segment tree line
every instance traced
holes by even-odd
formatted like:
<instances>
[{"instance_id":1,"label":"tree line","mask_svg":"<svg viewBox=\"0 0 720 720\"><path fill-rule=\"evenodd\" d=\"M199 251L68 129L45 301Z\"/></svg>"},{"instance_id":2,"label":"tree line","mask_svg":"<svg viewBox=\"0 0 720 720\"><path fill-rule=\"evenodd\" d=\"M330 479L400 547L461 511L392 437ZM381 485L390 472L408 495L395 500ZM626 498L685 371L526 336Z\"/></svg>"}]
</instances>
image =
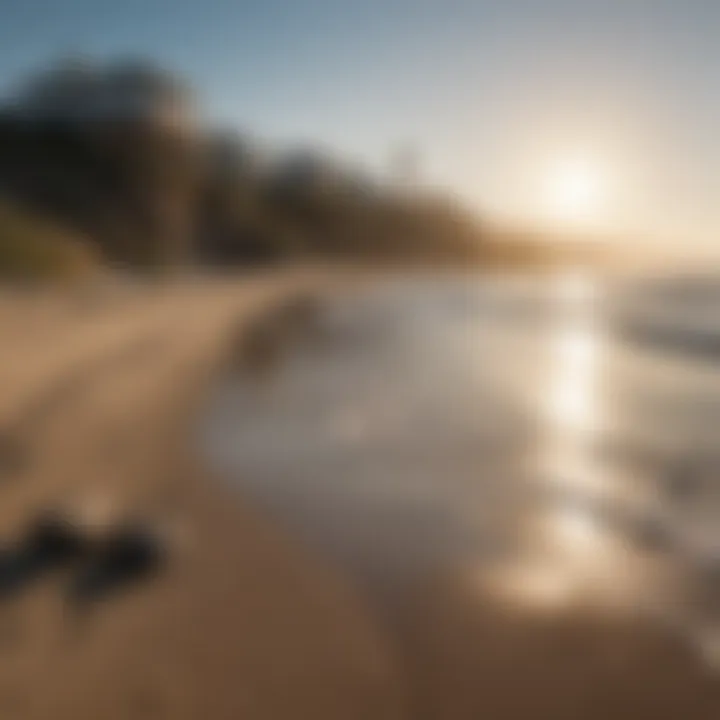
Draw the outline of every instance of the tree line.
<instances>
[{"instance_id":1,"label":"tree line","mask_svg":"<svg viewBox=\"0 0 720 720\"><path fill-rule=\"evenodd\" d=\"M119 61L101 66L85 60L66 61L22 81L0 110L0 201L15 217L38 218L86 241L89 255L109 264L141 269L190 265L231 266L314 258L380 261L429 260L477 260L481 254L483 234L478 220L448 196L410 191L380 181L332 157L310 149L279 153L269 159L243 134L202 127L197 121L192 93L178 77L145 63ZM11 231L9 223L0 233L6 245Z\"/></svg>"}]
</instances>

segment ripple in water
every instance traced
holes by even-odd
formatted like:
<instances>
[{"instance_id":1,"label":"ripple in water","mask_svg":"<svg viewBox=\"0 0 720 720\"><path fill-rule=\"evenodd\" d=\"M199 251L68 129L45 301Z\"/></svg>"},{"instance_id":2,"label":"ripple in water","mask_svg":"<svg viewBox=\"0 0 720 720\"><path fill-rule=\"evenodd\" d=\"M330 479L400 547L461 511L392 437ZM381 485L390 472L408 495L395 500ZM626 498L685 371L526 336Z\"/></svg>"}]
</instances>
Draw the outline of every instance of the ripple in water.
<instances>
[{"instance_id":1,"label":"ripple in water","mask_svg":"<svg viewBox=\"0 0 720 720\"><path fill-rule=\"evenodd\" d=\"M606 612L641 613L663 620L693 638L709 659L720 664L720 456L712 457L720 431L707 417L720 417L720 374L716 365L657 347L638 349L617 326L618 292L581 275L544 283L474 279L394 281L337 298L322 308L311 341L300 344L276 369L271 382L259 385L241 374L223 378L210 397L201 432L204 451L228 478L379 593L394 593L435 575L462 577L482 593L533 612L585 607ZM662 300L654 299L654 318L663 314ZM648 307L636 299L636 317Z\"/></svg>"}]
</instances>

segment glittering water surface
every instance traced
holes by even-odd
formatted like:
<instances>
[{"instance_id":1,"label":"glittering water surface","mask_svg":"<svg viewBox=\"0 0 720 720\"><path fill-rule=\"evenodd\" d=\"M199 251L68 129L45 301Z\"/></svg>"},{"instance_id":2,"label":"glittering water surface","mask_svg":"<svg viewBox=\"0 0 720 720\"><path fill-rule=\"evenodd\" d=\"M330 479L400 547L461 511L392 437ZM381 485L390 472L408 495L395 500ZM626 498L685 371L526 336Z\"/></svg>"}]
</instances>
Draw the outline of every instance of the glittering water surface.
<instances>
[{"instance_id":1,"label":"glittering water surface","mask_svg":"<svg viewBox=\"0 0 720 720\"><path fill-rule=\"evenodd\" d=\"M201 433L206 453L226 476L373 587L396 588L436 573L452 573L481 592L534 612L580 605L650 614L693 635L711 660L720 647L715 638L720 631L720 441L720 324L713 326L720 295L709 280L688 280L682 287L598 281L578 273L549 279L428 278L386 282L327 300L309 332L292 347L273 375L261 382L239 375L222 379L210 398Z\"/></svg>"}]
</instances>

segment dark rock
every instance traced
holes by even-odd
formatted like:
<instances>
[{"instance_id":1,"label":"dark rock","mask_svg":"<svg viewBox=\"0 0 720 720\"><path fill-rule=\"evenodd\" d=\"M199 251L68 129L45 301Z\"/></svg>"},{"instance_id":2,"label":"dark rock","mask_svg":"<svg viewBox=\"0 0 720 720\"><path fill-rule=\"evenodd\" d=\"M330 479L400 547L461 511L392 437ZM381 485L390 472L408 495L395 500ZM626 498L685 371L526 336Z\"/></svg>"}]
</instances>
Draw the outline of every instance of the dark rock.
<instances>
[{"instance_id":1,"label":"dark rock","mask_svg":"<svg viewBox=\"0 0 720 720\"><path fill-rule=\"evenodd\" d=\"M152 527L137 523L131 523L114 530L99 546L91 561L81 571L71 586L70 593L71 601L80 605L105 598L114 593L127 587L153 578L160 572L166 558L166 549L162 540Z\"/></svg>"},{"instance_id":2,"label":"dark rock","mask_svg":"<svg viewBox=\"0 0 720 720\"><path fill-rule=\"evenodd\" d=\"M89 543L78 527L59 515L49 514L40 517L30 525L25 536L18 544L3 551L0 555L0 598L7 598L23 590L28 586L48 573L68 565L84 556L89 550Z\"/></svg>"}]
</instances>

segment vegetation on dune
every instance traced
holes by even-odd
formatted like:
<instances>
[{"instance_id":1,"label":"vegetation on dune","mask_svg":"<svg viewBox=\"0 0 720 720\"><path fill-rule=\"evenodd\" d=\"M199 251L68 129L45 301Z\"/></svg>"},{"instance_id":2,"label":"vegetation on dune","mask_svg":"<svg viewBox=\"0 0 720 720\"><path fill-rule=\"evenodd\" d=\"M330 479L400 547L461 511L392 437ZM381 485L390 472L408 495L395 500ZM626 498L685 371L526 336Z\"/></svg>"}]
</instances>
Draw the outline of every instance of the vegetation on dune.
<instances>
[{"instance_id":1,"label":"vegetation on dune","mask_svg":"<svg viewBox=\"0 0 720 720\"><path fill-rule=\"evenodd\" d=\"M106 262L138 268L191 264L228 266L306 258L384 260L448 258L476 259L483 238L479 227L471 216L442 196L423 197L375 180L336 159L314 151L291 152L268 157L243 135L200 128L190 91L177 77L144 63L122 62L101 65L73 58L25 81L0 109L0 194L43 216L50 217L88 237Z\"/></svg>"},{"instance_id":2,"label":"vegetation on dune","mask_svg":"<svg viewBox=\"0 0 720 720\"><path fill-rule=\"evenodd\" d=\"M0 277L15 280L70 280L89 274L98 264L89 245L68 231L53 223L22 211L6 202L0 202Z\"/></svg>"}]
</instances>

